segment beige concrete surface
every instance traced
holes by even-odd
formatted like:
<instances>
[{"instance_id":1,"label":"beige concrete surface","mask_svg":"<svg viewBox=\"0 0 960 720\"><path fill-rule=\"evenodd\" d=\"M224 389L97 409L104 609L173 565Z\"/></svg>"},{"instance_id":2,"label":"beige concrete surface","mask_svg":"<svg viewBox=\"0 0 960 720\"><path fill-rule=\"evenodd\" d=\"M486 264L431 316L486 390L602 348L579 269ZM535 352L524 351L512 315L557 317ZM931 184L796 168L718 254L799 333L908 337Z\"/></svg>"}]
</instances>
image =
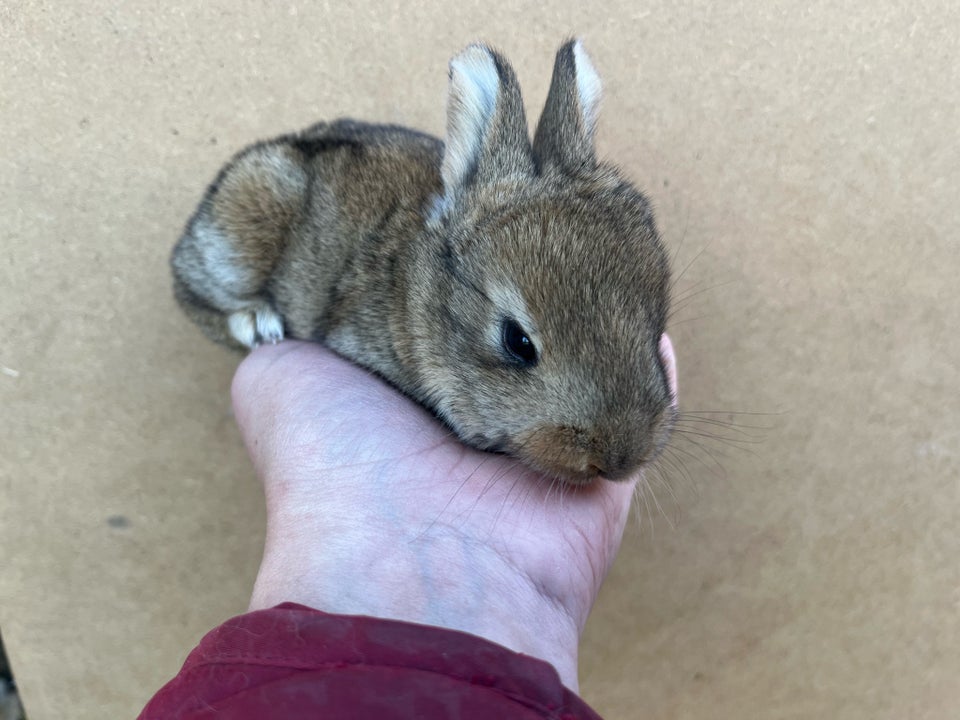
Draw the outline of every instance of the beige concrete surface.
<instances>
[{"instance_id":1,"label":"beige concrete surface","mask_svg":"<svg viewBox=\"0 0 960 720\"><path fill-rule=\"evenodd\" d=\"M469 41L486 38L513 59L534 118L545 96L554 49L569 33L583 36L606 85L599 135L600 153L617 159L655 201L665 239L677 255L679 308L671 329L680 360L683 407L762 429L702 425L695 428L745 442L678 434L655 503L643 504L588 627L582 653L582 694L610 718L960 718L960 308L956 299L960 272L960 8L950 2L594 2L489 3L117 2L54 3L28 0L0 3L0 625L32 720L132 717L208 628L244 609L259 558L264 518L260 493L231 418L227 388L237 359L205 341L174 308L165 259L204 187L227 157L249 141L343 114L442 131L447 59Z\"/></svg>"}]
</instances>

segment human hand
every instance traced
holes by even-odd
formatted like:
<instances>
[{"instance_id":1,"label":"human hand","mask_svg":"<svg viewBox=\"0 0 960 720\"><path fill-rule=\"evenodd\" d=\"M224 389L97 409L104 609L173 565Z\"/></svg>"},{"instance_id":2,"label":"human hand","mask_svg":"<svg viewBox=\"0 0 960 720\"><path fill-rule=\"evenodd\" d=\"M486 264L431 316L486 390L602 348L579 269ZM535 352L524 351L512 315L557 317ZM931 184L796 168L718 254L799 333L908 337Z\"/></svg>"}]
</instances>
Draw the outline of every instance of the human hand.
<instances>
[{"instance_id":1,"label":"human hand","mask_svg":"<svg viewBox=\"0 0 960 720\"><path fill-rule=\"evenodd\" d=\"M586 618L619 547L636 481L599 481L577 488L549 482L508 457L479 452L463 445L429 413L370 374L316 344L288 341L255 349L239 367L233 382L233 402L240 430L264 486L267 508L267 533L264 555L250 605L251 611L291 601L333 613L369 615L445 627L471 633L552 663L567 687L577 690L577 646ZM673 350L665 335L660 348L675 388Z\"/></svg>"}]
</instances>

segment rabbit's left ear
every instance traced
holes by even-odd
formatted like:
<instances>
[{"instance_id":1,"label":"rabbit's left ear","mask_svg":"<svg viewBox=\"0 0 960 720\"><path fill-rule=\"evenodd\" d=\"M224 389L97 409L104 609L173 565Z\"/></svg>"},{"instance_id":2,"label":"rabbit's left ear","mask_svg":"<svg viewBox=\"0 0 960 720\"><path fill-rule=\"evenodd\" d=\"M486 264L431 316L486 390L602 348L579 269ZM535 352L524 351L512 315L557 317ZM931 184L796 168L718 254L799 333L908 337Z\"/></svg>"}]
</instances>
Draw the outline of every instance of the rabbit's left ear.
<instances>
[{"instance_id":1,"label":"rabbit's left ear","mask_svg":"<svg viewBox=\"0 0 960 720\"><path fill-rule=\"evenodd\" d=\"M444 194L443 203L449 207L464 190L473 185L491 184L502 179L532 174L534 166L520 90L513 70L504 58L486 46L472 44L450 62L447 131L442 167Z\"/></svg>"},{"instance_id":2,"label":"rabbit's left ear","mask_svg":"<svg viewBox=\"0 0 960 720\"><path fill-rule=\"evenodd\" d=\"M561 47L557 54L550 89L535 135L533 149L539 168L552 165L571 172L584 167L591 168L595 166L594 135L602 88L600 79L590 59L579 40L572 40Z\"/></svg>"}]
</instances>

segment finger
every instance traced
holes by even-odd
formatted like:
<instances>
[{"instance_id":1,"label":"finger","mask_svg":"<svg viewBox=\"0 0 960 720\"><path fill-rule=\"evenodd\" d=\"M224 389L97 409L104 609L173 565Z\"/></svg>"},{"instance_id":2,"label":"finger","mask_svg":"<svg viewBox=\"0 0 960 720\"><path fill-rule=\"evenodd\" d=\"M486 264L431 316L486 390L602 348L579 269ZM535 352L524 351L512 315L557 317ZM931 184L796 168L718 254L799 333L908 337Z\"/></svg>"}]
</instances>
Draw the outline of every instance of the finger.
<instances>
[{"instance_id":1,"label":"finger","mask_svg":"<svg viewBox=\"0 0 960 720\"><path fill-rule=\"evenodd\" d=\"M272 405L278 393L282 391L281 381L284 376L289 377L291 361L304 351L304 344L296 341L287 341L278 345L263 345L250 352L236 370L231 387L231 397L235 415L242 430L250 425L264 410Z\"/></svg>"}]
</instances>

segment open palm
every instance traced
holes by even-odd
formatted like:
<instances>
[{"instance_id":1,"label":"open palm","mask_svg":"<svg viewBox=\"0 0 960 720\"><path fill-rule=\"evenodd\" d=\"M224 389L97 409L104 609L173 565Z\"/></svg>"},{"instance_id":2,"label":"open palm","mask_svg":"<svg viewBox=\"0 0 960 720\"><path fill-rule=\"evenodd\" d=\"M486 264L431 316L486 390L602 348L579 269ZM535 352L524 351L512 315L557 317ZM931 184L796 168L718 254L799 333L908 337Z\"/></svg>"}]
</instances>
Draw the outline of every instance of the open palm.
<instances>
[{"instance_id":1,"label":"open palm","mask_svg":"<svg viewBox=\"0 0 960 720\"><path fill-rule=\"evenodd\" d=\"M428 412L368 373L315 344L289 341L254 350L237 370L233 386L234 408L243 437L265 489L269 522L264 557L251 602L252 610L292 601L334 613L371 615L464 630L552 663L567 686L576 689L577 642L588 613L620 543L634 482L599 482L577 489L552 483L506 457L468 449Z\"/></svg>"}]
</instances>

